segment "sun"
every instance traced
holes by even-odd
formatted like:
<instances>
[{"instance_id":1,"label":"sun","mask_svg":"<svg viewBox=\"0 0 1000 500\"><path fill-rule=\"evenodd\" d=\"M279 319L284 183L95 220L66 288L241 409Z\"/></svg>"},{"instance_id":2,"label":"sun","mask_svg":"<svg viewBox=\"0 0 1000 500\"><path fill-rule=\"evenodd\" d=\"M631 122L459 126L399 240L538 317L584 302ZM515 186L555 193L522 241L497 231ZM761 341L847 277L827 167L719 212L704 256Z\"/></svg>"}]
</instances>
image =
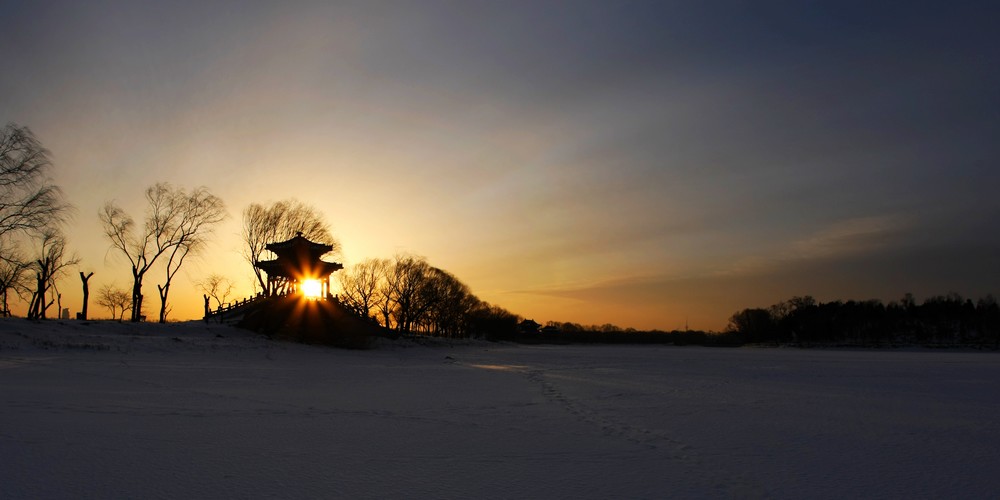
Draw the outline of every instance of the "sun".
<instances>
[{"instance_id":1,"label":"sun","mask_svg":"<svg viewBox=\"0 0 1000 500\"><path fill-rule=\"evenodd\" d=\"M305 297L310 298L320 298L322 293L322 285L318 280L308 279L301 282L301 291Z\"/></svg>"}]
</instances>

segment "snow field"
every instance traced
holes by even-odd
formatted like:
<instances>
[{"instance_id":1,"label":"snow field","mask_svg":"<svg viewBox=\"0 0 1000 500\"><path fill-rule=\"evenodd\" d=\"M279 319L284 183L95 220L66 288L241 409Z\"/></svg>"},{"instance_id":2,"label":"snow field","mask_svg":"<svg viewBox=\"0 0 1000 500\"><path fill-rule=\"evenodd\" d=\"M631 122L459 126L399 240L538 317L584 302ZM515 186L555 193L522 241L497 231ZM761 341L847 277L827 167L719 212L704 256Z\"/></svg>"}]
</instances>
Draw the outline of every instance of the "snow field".
<instances>
[{"instance_id":1,"label":"snow field","mask_svg":"<svg viewBox=\"0 0 1000 500\"><path fill-rule=\"evenodd\" d=\"M621 346L524 346L478 342L384 342L373 351L350 351L274 342L231 327L193 323L158 325L0 320L0 496L7 498L337 498L843 498L847 497L992 498L1000 491L1000 428L994 423L1000 409L1000 360L995 353L932 351L873 351Z\"/></svg>"}]
</instances>

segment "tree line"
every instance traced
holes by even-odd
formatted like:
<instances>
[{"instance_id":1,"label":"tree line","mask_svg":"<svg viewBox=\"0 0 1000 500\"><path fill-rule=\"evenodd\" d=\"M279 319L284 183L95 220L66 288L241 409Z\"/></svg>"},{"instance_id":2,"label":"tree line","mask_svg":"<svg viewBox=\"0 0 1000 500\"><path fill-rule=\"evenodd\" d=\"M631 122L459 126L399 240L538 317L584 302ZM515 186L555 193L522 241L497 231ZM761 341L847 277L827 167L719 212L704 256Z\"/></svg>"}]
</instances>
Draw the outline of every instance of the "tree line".
<instances>
[{"instance_id":1,"label":"tree line","mask_svg":"<svg viewBox=\"0 0 1000 500\"><path fill-rule=\"evenodd\" d=\"M974 301L955 293L928 298L919 305L912 294L906 294L901 300L883 304L880 300L818 302L811 296L797 297L763 308L746 308L732 315L726 331L746 343L794 343L798 344L837 343L866 345L917 344L956 344L1000 348L1000 306L991 294Z\"/></svg>"},{"instance_id":2,"label":"tree line","mask_svg":"<svg viewBox=\"0 0 1000 500\"><path fill-rule=\"evenodd\" d=\"M401 334L421 334L451 338L480 337L491 339L507 339L516 335L520 317L498 306L490 304L476 297L464 283L447 271L431 266L425 259L409 255L397 255L391 259L368 258L339 273L341 289L339 299L343 305L360 317Z\"/></svg>"},{"instance_id":3,"label":"tree line","mask_svg":"<svg viewBox=\"0 0 1000 500\"><path fill-rule=\"evenodd\" d=\"M53 305L63 311L58 285L70 267L80 265L80 258L68 251L64 231L72 207L64 199L61 191L49 178L50 154L28 128L10 123L0 134L0 313L9 317L11 295L28 303L27 318L44 319ZM144 321L150 306L145 287L150 275L157 274L158 321L167 322L170 312L170 289L183 264L204 248L215 227L228 216L224 202L204 187L188 190L162 181L144 189L144 214L136 217L114 201L105 202L98 215L103 233L113 252L128 262L132 284L126 288L107 283L96 290L95 303L108 310L114 320ZM398 332L461 337L476 334L497 338L514 331L519 317L505 310L479 300L454 276L415 257L401 256L394 259L368 259L340 276L345 292L342 298L351 310ZM331 244L335 256L341 248L324 217L315 208L294 200L284 200L269 204L252 203L242 211L242 255L253 270L256 290L267 291L266 280L257 265L268 255L266 244L291 238L299 233L311 240ZM233 281L214 273L195 284L203 290L207 311L211 299L220 307L233 291ZM79 272L84 300L78 317L87 320L91 273Z\"/></svg>"},{"instance_id":4,"label":"tree line","mask_svg":"<svg viewBox=\"0 0 1000 500\"><path fill-rule=\"evenodd\" d=\"M143 286L145 275L160 261L163 281L157 284L159 303L159 322L165 322L169 313L168 298L171 284L187 257L196 254L204 247L215 226L227 217L224 202L203 187L190 191L163 182L146 189L146 217L139 223L113 202L107 203L100 212L100 218L107 238L114 249L129 261L133 281L130 292L108 285L99 291L98 302L120 320L129 312L131 322L145 319ZM266 291L266 280L256 265L267 255L266 245L302 234L307 238L330 243L334 253L339 252L340 245L331 233L329 224L315 208L295 200L283 200L269 205L253 203L244 210L241 235L243 244L242 254L255 273L254 287ZM220 274L213 273L195 284L204 292L206 313L213 298L217 308L225 302L234 289L233 282Z\"/></svg>"},{"instance_id":5,"label":"tree line","mask_svg":"<svg viewBox=\"0 0 1000 500\"><path fill-rule=\"evenodd\" d=\"M572 322L549 321L543 326L531 320L523 320L518 327L519 335L515 340L524 343L564 344L577 343L612 344L660 344L683 345L724 346L738 345L738 340L733 336L699 330L677 330L667 331L656 329L644 330L628 327L624 328L610 323L598 325L584 325Z\"/></svg>"},{"instance_id":6,"label":"tree line","mask_svg":"<svg viewBox=\"0 0 1000 500\"><path fill-rule=\"evenodd\" d=\"M68 267L76 264L79 260L75 255L67 252L64 230L71 209L58 186L54 185L47 174L51 168L50 154L35 137L29 128L10 123L0 129L0 315L11 316L9 304L12 294L28 303L27 318L44 319L53 305L62 310L61 296L57 283Z\"/></svg>"},{"instance_id":7,"label":"tree line","mask_svg":"<svg viewBox=\"0 0 1000 500\"><path fill-rule=\"evenodd\" d=\"M26 317L30 319L46 319L52 306L56 307L58 315L64 311L59 283L70 267L80 265L80 258L67 250L65 228L73 209L49 176L52 165L49 152L28 128L9 122L0 132L0 315L11 316L10 301L13 297L28 303ZM171 284L187 258L202 249L214 225L226 217L224 202L203 187L190 191L164 183L157 183L144 191L147 203L145 217L139 222L113 201L105 204L98 214L104 233L113 248L129 261L133 282L130 295L110 283L98 290L96 302L110 310L112 316L120 320L130 311L133 322L145 317L144 279L155 264L162 261L163 280L157 284L159 303L159 320L164 323L170 311L168 299ZM90 294L89 281L94 273L80 271L83 301L79 317L87 319Z\"/></svg>"}]
</instances>

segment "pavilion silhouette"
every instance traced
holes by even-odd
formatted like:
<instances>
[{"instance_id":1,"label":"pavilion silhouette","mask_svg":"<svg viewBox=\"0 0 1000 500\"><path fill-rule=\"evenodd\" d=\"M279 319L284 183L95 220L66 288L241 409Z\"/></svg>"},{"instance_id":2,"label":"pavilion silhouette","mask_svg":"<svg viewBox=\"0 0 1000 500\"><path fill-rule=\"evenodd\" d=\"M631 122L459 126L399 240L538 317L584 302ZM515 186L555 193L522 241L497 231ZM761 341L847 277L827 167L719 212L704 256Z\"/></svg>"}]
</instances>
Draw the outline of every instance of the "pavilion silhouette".
<instances>
[{"instance_id":1,"label":"pavilion silhouette","mask_svg":"<svg viewBox=\"0 0 1000 500\"><path fill-rule=\"evenodd\" d=\"M351 348L372 348L375 337L390 335L389 331L365 318L360 318L341 304L335 295L331 294L330 278L333 273L344 268L341 263L325 261L320 257L332 250L332 245L310 241L299 232L295 237L285 241L267 244L265 248L275 254L276 259L259 262L256 267L267 274L267 289L257 296L211 311L206 308L206 321L215 320L228 323L278 339ZM321 284L319 296L310 298L304 293L303 284L309 280L316 280Z\"/></svg>"},{"instance_id":2,"label":"pavilion silhouette","mask_svg":"<svg viewBox=\"0 0 1000 500\"><path fill-rule=\"evenodd\" d=\"M276 255L276 259L258 262L255 266L267 274L267 286L263 294L267 296L282 295L299 291L303 283L309 280L317 280L321 285L320 298L330 298L330 276L335 272L344 268L341 263L324 261L321 257L332 250L332 245L310 241L299 232L296 236L286 241L267 244L265 248Z\"/></svg>"}]
</instances>

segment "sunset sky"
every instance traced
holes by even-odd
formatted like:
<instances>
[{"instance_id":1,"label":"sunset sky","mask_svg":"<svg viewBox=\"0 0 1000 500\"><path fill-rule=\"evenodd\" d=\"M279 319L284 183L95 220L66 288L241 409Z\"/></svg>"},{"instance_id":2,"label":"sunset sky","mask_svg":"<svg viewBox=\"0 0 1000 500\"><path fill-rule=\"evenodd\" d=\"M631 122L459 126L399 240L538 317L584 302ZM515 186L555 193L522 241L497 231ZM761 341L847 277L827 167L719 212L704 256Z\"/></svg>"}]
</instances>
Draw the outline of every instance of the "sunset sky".
<instances>
[{"instance_id":1,"label":"sunset sky","mask_svg":"<svg viewBox=\"0 0 1000 500\"><path fill-rule=\"evenodd\" d=\"M103 238L96 212L107 200L116 200L139 217L144 188L160 180L189 188L204 185L225 201L231 215L200 259L187 264L173 290L173 320L200 317L202 298L191 282L220 271L250 294L251 270L239 255L239 214L246 205L294 197L323 211L342 243L344 264L408 251L456 275L480 297L528 318L665 329L722 329L734 311L811 293L819 300L924 297L953 291L975 298L1000 289L1000 10L994 2L502 1L221 2L4 2L0 35L0 120L30 127L54 156L53 178L76 208L68 236L94 286L130 284L129 265ZM75 269L60 285L66 306L79 311L80 284ZM153 271L144 287L155 317L161 272Z\"/></svg>"}]
</instances>

